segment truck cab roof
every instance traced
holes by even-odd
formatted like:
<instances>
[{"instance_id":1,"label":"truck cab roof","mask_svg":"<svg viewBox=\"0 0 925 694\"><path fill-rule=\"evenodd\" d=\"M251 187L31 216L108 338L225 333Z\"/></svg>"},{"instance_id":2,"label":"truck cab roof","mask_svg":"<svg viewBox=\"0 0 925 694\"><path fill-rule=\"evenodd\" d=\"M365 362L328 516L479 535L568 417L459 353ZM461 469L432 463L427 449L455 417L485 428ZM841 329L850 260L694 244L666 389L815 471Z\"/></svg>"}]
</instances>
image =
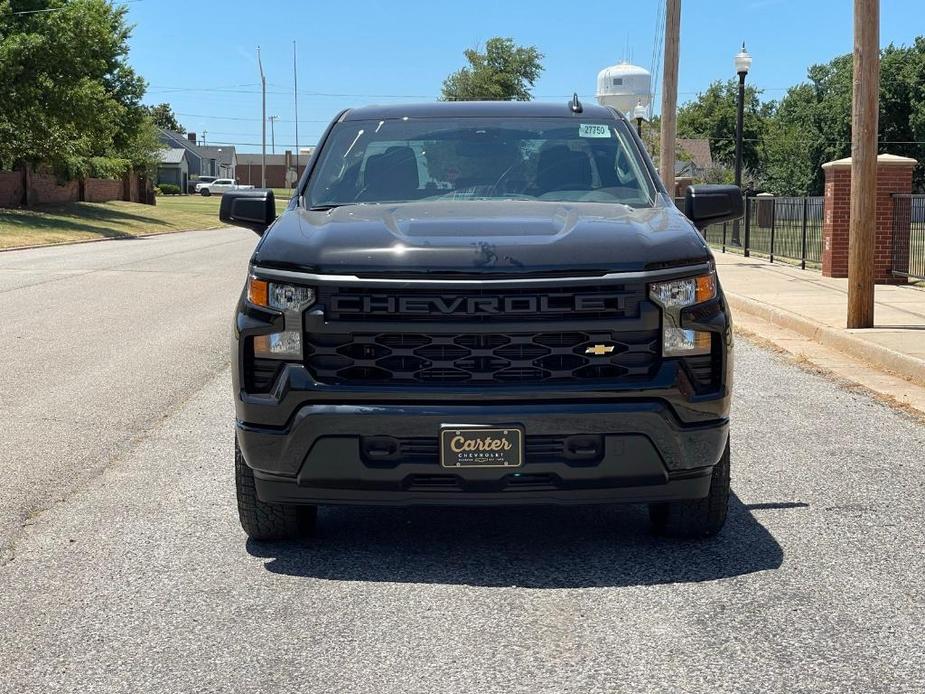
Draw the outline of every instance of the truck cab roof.
<instances>
[{"instance_id":1,"label":"truck cab roof","mask_svg":"<svg viewBox=\"0 0 925 694\"><path fill-rule=\"evenodd\" d=\"M368 120L447 118L509 117L513 118L570 117L577 119L617 120L622 117L610 108L591 103L583 104L580 112L573 111L569 103L565 101L558 103L494 101L458 101L409 104L379 105L366 106L347 110L340 117L340 122Z\"/></svg>"}]
</instances>

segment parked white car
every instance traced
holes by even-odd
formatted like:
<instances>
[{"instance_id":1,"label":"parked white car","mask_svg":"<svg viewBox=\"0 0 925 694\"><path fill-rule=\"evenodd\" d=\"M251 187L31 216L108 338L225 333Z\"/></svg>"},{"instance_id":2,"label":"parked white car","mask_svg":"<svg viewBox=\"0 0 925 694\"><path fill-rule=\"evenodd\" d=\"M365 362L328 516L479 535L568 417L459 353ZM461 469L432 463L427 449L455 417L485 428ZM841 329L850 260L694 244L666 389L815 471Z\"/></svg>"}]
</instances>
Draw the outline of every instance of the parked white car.
<instances>
[{"instance_id":1,"label":"parked white car","mask_svg":"<svg viewBox=\"0 0 925 694\"><path fill-rule=\"evenodd\" d=\"M196 191L204 196L209 196L213 194L221 194L228 191L249 190L255 189L253 185L243 185L237 184L233 179L221 178L208 183L201 183L196 185Z\"/></svg>"}]
</instances>

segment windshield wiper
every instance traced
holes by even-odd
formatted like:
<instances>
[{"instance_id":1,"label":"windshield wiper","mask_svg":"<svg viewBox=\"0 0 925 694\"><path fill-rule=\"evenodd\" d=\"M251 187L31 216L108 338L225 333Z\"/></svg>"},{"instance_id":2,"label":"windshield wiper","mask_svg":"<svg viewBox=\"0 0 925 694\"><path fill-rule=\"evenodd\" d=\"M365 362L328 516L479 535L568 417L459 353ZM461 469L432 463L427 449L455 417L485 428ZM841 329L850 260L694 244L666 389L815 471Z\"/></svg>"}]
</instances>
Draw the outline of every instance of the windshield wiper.
<instances>
[{"instance_id":1,"label":"windshield wiper","mask_svg":"<svg viewBox=\"0 0 925 694\"><path fill-rule=\"evenodd\" d=\"M316 205L309 208L310 211L329 211L340 207L349 206L362 206L374 204L378 204L380 203L366 202L346 202L344 203L333 203Z\"/></svg>"}]
</instances>

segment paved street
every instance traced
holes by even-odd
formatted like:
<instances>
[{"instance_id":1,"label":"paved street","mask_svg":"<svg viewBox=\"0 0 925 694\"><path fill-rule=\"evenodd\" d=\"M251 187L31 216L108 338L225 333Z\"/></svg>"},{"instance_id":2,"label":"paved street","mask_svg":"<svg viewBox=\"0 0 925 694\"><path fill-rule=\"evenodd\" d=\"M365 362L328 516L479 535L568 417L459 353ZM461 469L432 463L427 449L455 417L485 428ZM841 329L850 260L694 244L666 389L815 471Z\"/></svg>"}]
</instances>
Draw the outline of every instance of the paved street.
<instances>
[{"instance_id":1,"label":"paved street","mask_svg":"<svg viewBox=\"0 0 925 694\"><path fill-rule=\"evenodd\" d=\"M233 305L240 294L247 261L258 237L244 230L226 230L0 253L0 359L0 414L4 423L0 436L0 559L6 556L11 539L32 514L69 495L111 463L122 458L215 375L227 367Z\"/></svg>"},{"instance_id":2,"label":"paved street","mask_svg":"<svg viewBox=\"0 0 925 694\"><path fill-rule=\"evenodd\" d=\"M322 509L317 540L268 547L246 542L236 520L232 464L232 409L227 349L231 313L256 236L233 229L0 255L0 416L0 532L6 552L0 575L0 692L351 692L860 691L917 692L925 691L925 427L859 393L848 390L743 341L738 342L733 442L733 500L730 521L720 537L698 544L653 538L642 508L464 510Z\"/></svg>"}]
</instances>

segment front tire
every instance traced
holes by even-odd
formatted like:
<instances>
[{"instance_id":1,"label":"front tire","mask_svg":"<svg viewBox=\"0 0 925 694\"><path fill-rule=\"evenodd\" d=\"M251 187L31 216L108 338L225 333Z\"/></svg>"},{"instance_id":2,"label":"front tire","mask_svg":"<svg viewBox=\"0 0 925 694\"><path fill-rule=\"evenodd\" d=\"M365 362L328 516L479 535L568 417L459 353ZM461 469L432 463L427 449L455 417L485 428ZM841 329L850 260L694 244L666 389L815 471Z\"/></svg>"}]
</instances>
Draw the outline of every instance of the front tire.
<instances>
[{"instance_id":1,"label":"front tire","mask_svg":"<svg viewBox=\"0 0 925 694\"><path fill-rule=\"evenodd\" d=\"M650 519L655 530L659 534L671 537L687 539L699 539L714 536L721 530L726 521L730 491L730 446L728 440L722 457L713 468L709 493L704 499L698 499L656 503L649 506Z\"/></svg>"},{"instance_id":2,"label":"front tire","mask_svg":"<svg viewBox=\"0 0 925 694\"><path fill-rule=\"evenodd\" d=\"M277 504L263 502L257 497L253 470L247 465L236 439L235 444L235 474L238 510L241 525L248 537L257 541L272 541L300 539L312 535L315 528L318 507L309 505Z\"/></svg>"},{"instance_id":3,"label":"front tire","mask_svg":"<svg viewBox=\"0 0 925 694\"><path fill-rule=\"evenodd\" d=\"M211 192L209 189L205 188L200 191L200 193L203 197L207 197L211 196Z\"/></svg>"}]
</instances>

